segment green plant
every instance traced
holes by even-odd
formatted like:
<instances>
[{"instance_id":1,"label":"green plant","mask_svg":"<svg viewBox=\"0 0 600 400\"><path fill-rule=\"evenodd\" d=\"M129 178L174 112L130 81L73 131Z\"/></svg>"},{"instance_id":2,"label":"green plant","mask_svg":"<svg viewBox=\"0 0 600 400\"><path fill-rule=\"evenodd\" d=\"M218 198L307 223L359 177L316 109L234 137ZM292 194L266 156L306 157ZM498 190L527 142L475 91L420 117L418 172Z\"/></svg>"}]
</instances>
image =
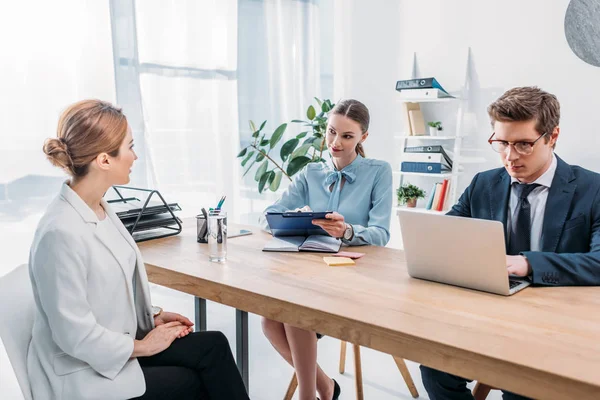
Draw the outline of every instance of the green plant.
<instances>
[{"instance_id":1,"label":"green plant","mask_svg":"<svg viewBox=\"0 0 600 400\"><path fill-rule=\"evenodd\" d=\"M252 142L240 151L237 157L242 158L241 167L246 168L243 177L252 169L255 164L259 163L254 176L258 184L259 194L268 186L271 191L275 191L279 188L283 175L291 181L293 176L308 164L312 162L324 162L323 153L326 147L325 140L325 135L327 127L327 114L334 106L330 100L322 100L315 98L319 111L311 104L307 109L306 114L307 120L292 120L291 123L296 123L311 129L303 132L288 140L279 147L277 146L282 138L289 124L285 123L278 126L270 137L262 132L267 121L263 121L258 129L253 121L249 121L252 134ZM279 162L274 158L275 148L279 149Z\"/></svg>"},{"instance_id":2,"label":"green plant","mask_svg":"<svg viewBox=\"0 0 600 400\"><path fill-rule=\"evenodd\" d=\"M428 121L428 126L435 128L437 128L438 131L442 131L443 129L441 121L434 121L436 122L431 121L429 123Z\"/></svg>"},{"instance_id":3,"label":"green plant","mask_svg":"<svg viewBox=\"0 0 600 400\"><path fill-rule=\"evenodd\" d=\"M408 183L403 185L397 189L397 197L399 204L404 204L408 201L412 199L416 199L425 198L426 192L414 185Z\"/></svg>"}]
</instances>

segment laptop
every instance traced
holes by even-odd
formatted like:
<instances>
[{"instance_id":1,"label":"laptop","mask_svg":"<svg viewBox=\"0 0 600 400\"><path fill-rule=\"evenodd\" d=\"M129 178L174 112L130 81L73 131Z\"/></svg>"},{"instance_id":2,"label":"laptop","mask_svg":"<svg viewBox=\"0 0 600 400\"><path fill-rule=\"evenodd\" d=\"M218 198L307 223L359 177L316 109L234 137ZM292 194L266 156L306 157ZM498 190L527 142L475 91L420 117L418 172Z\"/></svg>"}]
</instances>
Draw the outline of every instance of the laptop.
<instances>
[{"instance_id":1,"label":"laptop","mask_svg":"<svg viewBox=\"0 0 600 400\"><path fill-rule=\"evenodd\" d=\"M527 278L512 277L507 274L504 229L502 222L470 218L458 217L404 210L398 211L409 275L413 277L507 296L515 293L530 285Z\"/></svg>"}]
</instances>

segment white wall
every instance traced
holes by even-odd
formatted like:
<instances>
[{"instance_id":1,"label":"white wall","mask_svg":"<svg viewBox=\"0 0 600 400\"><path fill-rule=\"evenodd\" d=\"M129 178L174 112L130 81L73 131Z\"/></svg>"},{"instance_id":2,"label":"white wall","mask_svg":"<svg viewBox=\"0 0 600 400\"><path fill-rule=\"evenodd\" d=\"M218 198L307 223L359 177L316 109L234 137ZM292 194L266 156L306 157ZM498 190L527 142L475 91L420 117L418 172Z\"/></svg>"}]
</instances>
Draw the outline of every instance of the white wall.
<instances>
[{"instance_id":1,"label":"white wall","mask_svg":"<svg viewBox=\"0 0 600 400\"><path fill-rule=\"evenodd\" d=\"M460 182L461 191L468 183L475 170L492 168L500 165L497 155L487 148L486 139L491 133L485 110L489 103L513 86L536 85L556 95L561 103L561 132L556 151L567 162L600 172L600 158L597 154L600 143L600 68L584 63L569 49L564 32L564 19L569 0L455 0L451 1L441 0L374 0L367 2L360 0L337 0L336 8L335 98L354 97L366 103L372 114L371 136L366 144L367 155L393 162L398 145L392 140L393 133L401 131L399 105L394 87L395 80L411 78L413 53L416 53L421 76L436 76L448 90L459 90L465 83L467 52L471 47L472 68L469 104L471 127L468 132L472 141L476 142L487 162L472 167Z\"/></svg>"},{"instance_id":2,"label":"white wall","mask_svg":"<svg viewBox=\"0 0 600 400\"><path fill-rule=\"evenodd\" d=\"M600 171L600 159L594 146L600 145L600 68L584 63L569 49L564 33L564 17L569 0L505 0L501 1L481 0L402 0L398 1L382 0L338 0L336 7L336 49L342 57L336 56L335 98L353 96L365 102L372 110L372 133L367 148L377 157L391 157L386 132L397 132L400 122L394 85L396 80L410 78L412 56L416 51L422 75L432 74L441 78L442 84L453 90L463 84L466 48L471 47L476 79L482 93L492 90L501 92L515 86L536 85L556 95L561 103L561 137L558 142L557 151L566 161ZM489 103L486 96L478 107L486 107ZM489 132L487 121L479 129Z\"/></svg>"}]
</instances>

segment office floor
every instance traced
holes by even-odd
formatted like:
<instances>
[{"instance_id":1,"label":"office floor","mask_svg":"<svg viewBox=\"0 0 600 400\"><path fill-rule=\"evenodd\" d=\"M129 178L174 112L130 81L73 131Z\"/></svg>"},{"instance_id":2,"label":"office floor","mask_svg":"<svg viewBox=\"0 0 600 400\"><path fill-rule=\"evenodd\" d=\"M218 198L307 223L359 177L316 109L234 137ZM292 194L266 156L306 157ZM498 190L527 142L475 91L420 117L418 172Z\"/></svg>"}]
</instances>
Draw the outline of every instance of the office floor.
<instances>
[{"instance_id":1,"label":"office floor","mask_svg":"<svg viewBox=\"0 0 600 400\"><path fill-rule=\"evenodd\" d=\"M250 398L257 400L282 400L293 371L276 353L262 334L259 317L251 314L249 319L250 337ZM368 349L363 348L361 353L365 399L385 400L390 399L411 399L410 394L391 356ZM3 256L0 262L0 276L7 273L20 263L26 262L29 246L40 215L32 215L20 220L11 220L4 215L5 219L0 215L1 224L0 235ZM342 399L355 399L353 356L351 348L348 348L346 372L343 376L338 373L340 342L336 339L325 337L319 343L319 363L325 371L338 381L342 389ZM153 303L188 316L193 316L193 300L191 296L152 284L152 293ZM235 352L235 314L233 309L214 303L208 303L208 329L224 331ZM0 340L0 398L8 400L21 400L22 396L3 346ZM420 379L418 364L406 362L423 400L427 398ZM399 231L396 220L393 218L391 247L399 247ZM489 395L488 400L501 400L501 392L495 391Z\"/></svg>"}]
</instances>

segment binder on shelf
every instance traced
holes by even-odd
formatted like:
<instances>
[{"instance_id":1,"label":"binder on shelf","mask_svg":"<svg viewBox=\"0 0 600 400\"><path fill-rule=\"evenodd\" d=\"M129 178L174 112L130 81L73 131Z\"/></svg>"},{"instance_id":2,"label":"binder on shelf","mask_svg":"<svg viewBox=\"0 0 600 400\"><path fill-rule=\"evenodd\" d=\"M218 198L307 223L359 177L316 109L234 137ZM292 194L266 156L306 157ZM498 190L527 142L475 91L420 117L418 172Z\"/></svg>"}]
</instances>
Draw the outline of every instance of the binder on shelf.
<instances>
[{"instance_id":1,"label":"binder on shelf","mask_svg":"<svg viewBox=\"0 0 600 400\"><path fill-rule=\"evenodd\" d=\"M441 163L415 162L401 162L401 172L424 173L439 174L450 170L445 164Z\"/></svg>"},{"instance_id":2,"label":"binder on shelf","mask_svg":"<svg viewBox=\"0 0 600 400\"><path fill-rule=\"evenodd\" d=\"M438 211L442 211L444 207L445 200L447 195L448 183L449 183L448 179L444 179L443 184L442 182L441 192L438 205L436 209Z\"/></svg>"},{"instance_id":3,"label":"binder on shelf","mask_svg":"<svg viewBox=\"0 0 600 400\"><path fill-rule=\"evenodd\" d=\"M415 153L405 152L402 156L402 161L407 162L420 162L439 163L446 162L445 158L444 158L443 154L439 153Z\"/></svg>"},{"instance_id":4,"label":"binder on shelf","mask_svg":"<svg viewBox=\"0 0 600 400\"><path fill-rule=\"evenodd\" d=\"M437 182L436 184L436 188L434 197L432 205L432 210L438 211L439 204L440 202L440 198L442 194L442 188L443 184L441 182Z\"/></svg>"},{"instance_id":5,"label":"binder on shelf","mask_svg":"<svg viewBox=\"0 0 600 400\"><path fill-rule=\"evenodd\" d=\"M442 90L438 89L412 89L408 90L404 90L400 92L400 98L406 99L417 100L439 99L442 98L452 98L454 97Z\"/></svg>"},{"instance_id":6,"label":"binder on shelf","mask_svg":"<svg viewBox=\"0 0 600 400\"><path fill-rule=\"evenodd\" d=\"M446 194L444 202L442 206L442 210L449 210L454 204L451 203L450 198L450 193L452 182L449 180L447 185Z\"/></svg>"},{"instance_id":7,"label":"binder on shelf","mask_svg":"<svg viewBox=\"0 0 600 400\"><path fill-rule=\"evenodd\" d=\"M447 94L447 92L439 83L433 76L428 78L421 78L405 80L401 80L397 81L396 86L396 90L398 91L420 89L439 89Z\"/></svg>"},{"instance_id":8,"label":"binder on shelf","mask_svg":"<svg viewBox=\"0 0 600 400\"><path fill-rule=\"evenodd\" d=\"M442 155L446 163L450 169L454 166L452 160L441 145L432 145L430 146L424 146L404 147L404 153L438 153Z\"/></svg>"},{"instance_id":9,"label":"binder on shelf","mask_svg":"<svg viewBox=\"0 0 600 400\"><path fill-rule=\"evenodd\" d=\"M437 183L434 183L431 191L428 200L426 207L427 210L431 210L432 208L433 200L434 198L437 185Z\"/></svg>"},{"instance_id":10,"label":"binder on shelf","mask_svg":"<svg viewBox=\"0 0 600 400\"><path fill-rule=\"evenodd\" d=\"M157 190L137 188L124 186L112 186L118 197L119 198L107 200L128 231L136 242L140 242L152 239L162 238L179 234L182 230L181 220L173 212L182 210L177 203L167 203L161 194ZM127 190L142 192L148 195L144 201L136 197L124 197L120 191ZM153 198L158 200L151 201Z\"/></svg>"}]
</instances>

